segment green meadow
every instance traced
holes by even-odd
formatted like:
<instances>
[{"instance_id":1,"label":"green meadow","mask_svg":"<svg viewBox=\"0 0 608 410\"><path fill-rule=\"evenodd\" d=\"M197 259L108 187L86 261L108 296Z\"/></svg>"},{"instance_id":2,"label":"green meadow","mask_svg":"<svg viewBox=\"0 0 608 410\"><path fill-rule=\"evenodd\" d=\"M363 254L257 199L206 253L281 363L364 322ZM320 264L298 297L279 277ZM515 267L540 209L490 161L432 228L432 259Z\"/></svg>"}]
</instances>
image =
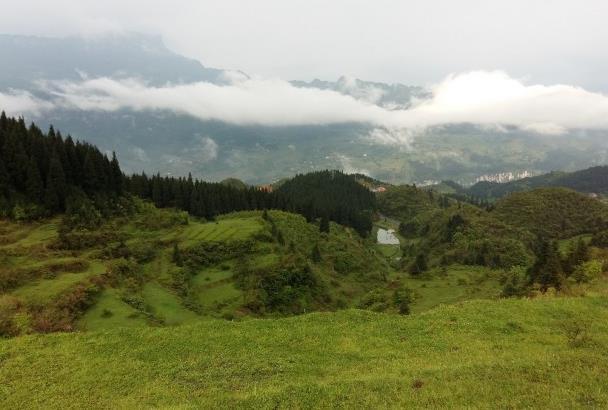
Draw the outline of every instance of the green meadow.
<instances>
[{"instance_id":1,"label":"green meadow","mask_svg":"<svg viewBox=\"0 0 608 410\"><path fill-rule=\"evenodd\" d=\"M546 297L528 300L473 301L441 306L424 313L407 316L352 310L309 314L283 319L258 319L236 322L212 319L171 328L114 328L106 331L26 336L0 341L0 394L5 408L27 407L50 408L196 408L200 407L265 408L391 407L506 408L605 408L608 404L608 387L605 382L608 375L608 297Z\"/></svg>"}]
</instances>

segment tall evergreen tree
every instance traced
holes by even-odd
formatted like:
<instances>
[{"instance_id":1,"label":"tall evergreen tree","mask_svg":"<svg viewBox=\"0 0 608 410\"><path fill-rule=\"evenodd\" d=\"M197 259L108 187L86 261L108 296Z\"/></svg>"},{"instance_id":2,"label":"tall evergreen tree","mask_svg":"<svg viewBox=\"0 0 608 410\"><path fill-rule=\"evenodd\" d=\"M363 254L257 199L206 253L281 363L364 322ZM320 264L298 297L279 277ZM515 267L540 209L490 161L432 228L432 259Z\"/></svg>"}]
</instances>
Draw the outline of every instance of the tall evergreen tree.
<instances>
[{"instance_id":1,"label":"tall evergreen tree","mask_svg":"<svg viewBox=\"0 0 608 410\"><path fill-rule=\"evenodd\" d=\"M421 252L422 253L418 253L414 261L410 267L409 272L413 275L417 275L427 271L428 268L427 263L427 258L425 254Z\"/></svg>"},{"instance_id":2,"label":"tall evergreen tree","mask_svg":"<svg viewBox=\"0 0 608 410\"><path fill-rule=\"evenodd\" d=\"M118 162L115 151L112 153L111 168L111 180L112 190L117 194L122 194L123 190L123 175Z\"/></svg>"},{"instance_id":3,"label":"tall evergreen tree","mask_svg":"<svg viewBox=\"0 0 608 410\"><path fill-rule=\"evenodd\" d=\"M66 194L67 189L65 177L61 163L57 155L56 154L51 157L47 178L45 192L45 204L48 209L53 212L58 212L63 210L64 208Z\"/></svg>"},{"instance_id":4,"label":"tall evergreen tree","mask_svg":"<svg viewBox=\"0 0 608 410\"><path fill-rule=\"evenodd\" d=\"M541 239L541 241L535 264L530 268L530 276L532 281L540 285L541 291L545 292L548 288L553 287L559 290L562 286L563 280L563 274L562 265L556 241L549 241L545 239Z\"/></svg>"},{"instance_id":5,"label":"tall evergreen tree","mask_svg":"<svg viewBox=\"0 0 608 410\"><path fill-rule=\"evenodd\" d=\"M35 160L31 158L27 169L26 190L26 194L30 200L36 203L40 203L43 197L44 191L44 187L38 166Z\"/></svg>"}]
</instances>

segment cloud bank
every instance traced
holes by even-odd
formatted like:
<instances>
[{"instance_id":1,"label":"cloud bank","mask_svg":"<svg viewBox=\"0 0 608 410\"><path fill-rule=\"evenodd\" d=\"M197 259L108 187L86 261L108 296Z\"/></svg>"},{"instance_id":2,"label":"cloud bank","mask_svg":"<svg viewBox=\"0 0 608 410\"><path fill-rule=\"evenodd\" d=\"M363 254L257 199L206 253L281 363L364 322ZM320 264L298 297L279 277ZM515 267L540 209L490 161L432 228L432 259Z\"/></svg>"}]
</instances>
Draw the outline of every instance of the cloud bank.
<instances>
[{"instance_id":1,"label":"cloud bank","mask_svg":"<svg viewBox=\"0 0 608 410\"><path fill-rule=\"evenodd\" d=\"M4 110L7 115L20 115L26 113L39 114L43 111L46 111L54 108L55 104L37 98L27 91L15 90L10 90L5 93L0 92L0 110Z\"/></svg>"},{"instance_id":2,"label":"cloud bank","mask_svg":"<svg viewBox=\"0 0 608 410\"><path fill-rule=\"evenodd\" d=\"M468 123L500 129L509 126L545 134L558 134L573 129L608 129L608 96L567 85L528 85L499 71L475 71L457 75L450 75L431 89L432 93L430 98L414 102L409 109L390 110L374 104L367 98L358 98L335 91L296 87L285 81L236 77L230 85L217 85L205 82L157 87L151 87L136 79L121 80L108 78L85 79L79 82L40 83L45 91L53 96L52 101L41 101L27 93L0 94L0 106L12 107L12 111L41 111L55 107L84 110L116 111L120 109L147 110L168 110L193 116L202 120L216 120L241 125L254 124L270 126L288 126L345 123L361 123L370 124L380 129L371 136L385 143L408 141L411 136L429 127L451 124Z\"/></svg>"}]
</instances>

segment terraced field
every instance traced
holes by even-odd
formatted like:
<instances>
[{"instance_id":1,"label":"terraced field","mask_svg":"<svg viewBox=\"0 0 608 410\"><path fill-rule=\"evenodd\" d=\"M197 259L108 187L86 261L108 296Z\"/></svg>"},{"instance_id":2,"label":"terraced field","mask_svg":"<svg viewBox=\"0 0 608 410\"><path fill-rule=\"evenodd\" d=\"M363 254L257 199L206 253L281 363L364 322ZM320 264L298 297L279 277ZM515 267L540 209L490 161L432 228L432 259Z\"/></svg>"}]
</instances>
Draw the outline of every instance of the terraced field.
<instances>
[{"instance_id":1,"label":"terraced field","mask_svg":"<svg viewBox=\"0 0 608 410\"><path fill-rule=\"evenodd\" d=\"M262 221L258 218L233 218L229 219L219 219L215 222L201 223L190 223L180 236L183 241L183 246L189 246L201 241L224 241L244 239L261 230L263 226Z\"/></svg>"},{"instance_id":2,"label":"terraced field","mask_svg":"<svg viewBox=\"0 0 608 410\"><path fill-rule=\"evenodd\" d=\"M77 329L90 331L95 330L107 330L125 327L147 327L148 323L145 315L122 300L118 290L110 288L105 290L98 296L95 304L88 310L84 314L78 322Z\"/></svg>"},{"instance_id":3,"label":"terraced field","mask_svg":"<svg viewBox=\"0 0 608 410\"><path fill-rule=\"evenodd\" d=\"M93 276L102 274L105 270L105 266L100 261L88 261L89 265L87 269L81 272L71 272L59 273L56 277L45 279L41 279L33 281L15 290L10 294L24 301L29 304L43 305L51 301L76 284L80 283Z\"/></svg>"}]
</instances>

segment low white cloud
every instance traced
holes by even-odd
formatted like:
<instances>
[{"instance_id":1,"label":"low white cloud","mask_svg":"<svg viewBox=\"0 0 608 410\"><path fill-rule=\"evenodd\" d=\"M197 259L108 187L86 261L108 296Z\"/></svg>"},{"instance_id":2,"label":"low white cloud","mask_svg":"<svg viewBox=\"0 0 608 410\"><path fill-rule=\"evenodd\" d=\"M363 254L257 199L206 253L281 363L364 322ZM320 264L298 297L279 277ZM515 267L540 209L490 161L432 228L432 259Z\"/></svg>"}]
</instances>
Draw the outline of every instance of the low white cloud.
<instances>
[{"instance_id":1,"label":"low white cloud","mask_svg":"<svg viewBox=\"0 0 608 410\"><path fill-rule=\"evenodd\" d=\"M349 174L357 174L370 175L369 170L357 167L353 165L352 158L340 153L336 153L335 158L339 164L339 168L345 172Z\"/></svg>"},{"instance_id":2,"label":"low white cloud","mask_svg":"<svg viewBox=\"0 0 608 410\"><path fill-rule=\"evenodd\" d=\"M542 133L554 134L577 128L608 128L608 96L598 93L590 92L578 87L566 85L527 85L522 81L510 77L503 72L497 71L490 72L477 71L464 74L450 76L432 89L432 98L421 102L409 110L403 111L400 119L403 126L410 127L423 127L454 123L467 123L502 126L508 125Z\"/></svg>"},{"instance_id":3,"label":"low white cloud","mask_svg":"<svg viewBox=\"0 0 608 410\"><path fill-rule=\"evenodd\" d=\"M351 76L342 76L337 83L337 88L342 94L349 95L359 100L362 100L370 103L377 104L385 94L385 91L371 84L363 84L358 80Z\"/></svg>"},{"instance_id":4,"label":"low white cloud","mask_svg":"<svg viewBox=\"0 0 608 410\"><path fill-rule=\"evenodd\" d=\"M53 105L64 108L111 111L126 108L136 110L169 110L190 115L205 120L217 120L240 125L253 124L279 126L343 123L365 123L377 126L369 136L379 142L404 145L427 128L450 124L469 123L503 132L509 127L545 134L558 134L574 129L608 129L608 96L567 85L529 85L500 71L477 71L452 76L432 87L430 98L417 101L408 109L388 110L372 103L368 94L358 98L335 91L296 87L285 81L250 78L234 72L230 77L231 84L219 85L203 82L152 87L137 79L85 78L79 82L57 82L44 84L45 91L54 95ZM41 101L26 93L0 94L0 104L18 111L49 109L51 103Z\"/></svg>"},{"instance_id":5,"label":"low white cloud","mask_svg":"<svg viewBox=\"0 0 608 410\"><path fill-rule=\"evenodd\" d=\"M188 149L184 150L184 154L190 154L191 157L193 157L202 162L206 162L214 160L218 157L218 145L212 138L204 136L197 136L197 144L193 147L189 147Z\"/></svg>"},{"instance_id":6,"label":"low white cloud","mask_svg":"<svg viewBox=\"0 0 608 410\"><path fill-rule=\"evenodd\" d=\"M9 92L5 93L0 92L0 110L4 110L7 115L17 116L27 114L38 114L44 110L52 109L54 106L51 102L40 100L27 91L15 90L9 90Z\"/></svg>"},{"instance_id":7,"label":"low white cloud","mask_svg":"<svg viewBox=\"0 0 608 410\"><path fill-rule=\"evenodd\" d=\"M69 108L112 111L124 108L139 110L170 110L191 115L204 120L218 120L236 124L288 125L344 123L349 122L363 122L382 123L387 111L373 104L361 101L334 91L294 87L289 82L278 80L249 79L242 76L235 76L231 85L220 85L204 82L158 87L150 87L136 79L121 80L106 78L87 79L81 82L57 82L46 85L46 90L55 95L56 104Z\"/></svg>"}]
</instances>

